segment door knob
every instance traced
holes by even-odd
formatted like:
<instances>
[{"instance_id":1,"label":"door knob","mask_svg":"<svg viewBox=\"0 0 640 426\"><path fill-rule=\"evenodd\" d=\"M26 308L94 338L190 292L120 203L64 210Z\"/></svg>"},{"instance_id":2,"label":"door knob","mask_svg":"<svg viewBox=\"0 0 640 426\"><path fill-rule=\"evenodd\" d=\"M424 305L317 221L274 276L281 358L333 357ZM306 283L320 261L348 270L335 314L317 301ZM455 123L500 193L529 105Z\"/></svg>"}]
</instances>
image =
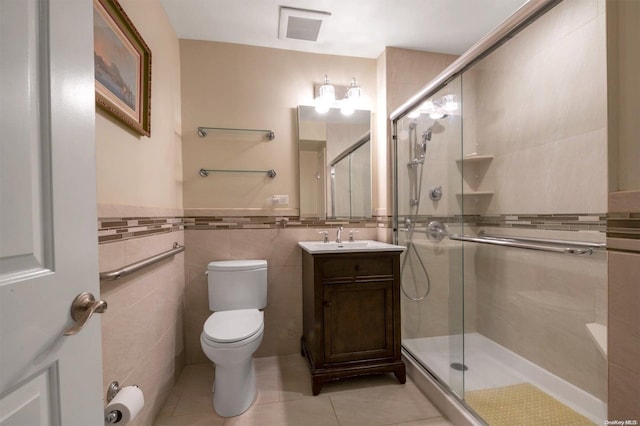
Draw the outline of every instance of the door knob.
<instances>
[{"instance_id":1,"label":"door knob","mask_svg":"<svg viewBox=\"0 0 640 426\"><path fill-rule=\"evenodd\" d=\"M85 324L94 313L104 313L107 309L108 306L106 301L102 300L97 301L91 293L85 292L78 294L72 303L70 311L71 317L75 322L71 327L64 332L65 337L76 334L82 329Z\"/></svg>"}]
</instances>

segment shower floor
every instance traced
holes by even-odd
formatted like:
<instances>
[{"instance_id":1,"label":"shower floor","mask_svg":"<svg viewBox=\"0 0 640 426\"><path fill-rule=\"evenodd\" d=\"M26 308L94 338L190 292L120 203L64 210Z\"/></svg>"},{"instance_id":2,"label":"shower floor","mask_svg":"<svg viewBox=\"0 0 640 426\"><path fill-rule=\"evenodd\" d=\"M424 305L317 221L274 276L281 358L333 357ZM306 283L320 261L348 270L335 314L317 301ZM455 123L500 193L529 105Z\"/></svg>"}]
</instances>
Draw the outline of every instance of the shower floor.
<instances>
[{"instance_id":1,"label":"shower floor","mask_svg":"<svg viewBox=\"0 0 640 426\"><path fill-rule=\"evenodd\" d=\"M472 391L497 388L524 383L530 383L594 422L601 425L606 418L606 404L591 395L478 333L465 334L464 349L464 365L469 368L464 373L464 391ZM452 363L462 363L462 339L460 335L410 339L403 339L402 346L444 382L456 389L456 383L462 383L462 372L451 368Z\"/></svg>"}]
</instances>

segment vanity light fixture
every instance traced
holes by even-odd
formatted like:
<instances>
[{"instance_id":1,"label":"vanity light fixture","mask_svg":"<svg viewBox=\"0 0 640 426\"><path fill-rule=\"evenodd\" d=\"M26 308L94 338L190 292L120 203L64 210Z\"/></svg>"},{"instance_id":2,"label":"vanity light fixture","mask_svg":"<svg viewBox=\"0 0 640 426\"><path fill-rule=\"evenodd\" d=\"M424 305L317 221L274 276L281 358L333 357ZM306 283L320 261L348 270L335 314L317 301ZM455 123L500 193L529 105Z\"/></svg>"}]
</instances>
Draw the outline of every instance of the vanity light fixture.
<instances>
[{"instance_id":1,"label":"vanity light fixture","mask_svg":"<svg viewBox=\"0 0 640 426\"><path fill-rule=\"evenodd\" d=\"M358 85L355 77L353 77L350 85L348 89L342 102L341 111L342 115L349 115L354 114L355 108L361 97L362 91L361 87Z\"/></svg>"},{"instance_id":2,"label":"vanity light fixture","mask_svg":"<svg viewBox=\"0 0 640 426\"><path fill-rule=\"evenodd\" d=\"M355 77L354 77L346 91L343 99L336 100L336 88L331 84L326 74L325 76L324 83L318 89L318 96L314 99L315 111L321 114L327 113L331 107L336 107L341 109L342 114L347 115L353 114L360 101L362 94L362 89L358 84Z\"/></svg>"},{"instance_id":3,"label":"vanity light fixture","mask_svg":"<svg viewBox=\"0 0 640 426\"><path fill-rule=\"evenodd\" d=\"M335 89L333 85L332 86L326 74L325 76L324 83L319 89L319 96L315 100L315 108L318 113L324 113L328 112L330 107L335 101Z\"/></svg>"}]
</instances>

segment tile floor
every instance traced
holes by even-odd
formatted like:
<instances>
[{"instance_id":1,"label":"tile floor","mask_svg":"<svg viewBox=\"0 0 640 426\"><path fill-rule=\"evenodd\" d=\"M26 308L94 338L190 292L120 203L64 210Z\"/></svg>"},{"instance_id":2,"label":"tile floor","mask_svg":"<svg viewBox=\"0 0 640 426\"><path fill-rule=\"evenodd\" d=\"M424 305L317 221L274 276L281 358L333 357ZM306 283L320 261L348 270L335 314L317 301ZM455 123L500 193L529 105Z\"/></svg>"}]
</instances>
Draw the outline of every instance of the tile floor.
<instances>
[{"instance_id":1,"label":"tile floor","mask_svg":"<svg viewBox=\"0 0 640 426\"><path fill-rule=\"evenodd\" d=\"M294 426L438 426L451 425L411 381L408 377L405 385L399 384L393 375L376 375L338 381L325 385L318 396L312 396L310 375L306 360L297 354L293 355L255 358L258 395L252 407L240 416L224 419L213 412L211 391L215 369L212 364L187 365L155 422L155 426L283 426L287 425Z\"/></svg>"}]
</instances>

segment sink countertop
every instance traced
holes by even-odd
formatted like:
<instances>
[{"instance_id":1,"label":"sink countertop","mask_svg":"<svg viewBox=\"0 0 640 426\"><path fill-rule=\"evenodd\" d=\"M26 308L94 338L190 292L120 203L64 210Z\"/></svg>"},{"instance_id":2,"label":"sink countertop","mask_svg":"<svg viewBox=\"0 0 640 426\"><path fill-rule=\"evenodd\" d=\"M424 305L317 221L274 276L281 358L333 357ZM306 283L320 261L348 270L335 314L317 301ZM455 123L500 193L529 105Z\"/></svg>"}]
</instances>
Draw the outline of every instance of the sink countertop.
<instances>
[{"instance_id":1,"label":"sink countertop","mask_svg":"<svg viewBox=\"0 0 640 426\"><path fill-rule=\"evenodd\" d=\"M404 251L406 247L370 240L359 240L352 242L348 242L348 241L340 243L332 242L324 243L321 241L314 241L298 242L299 247L311 254L343 253L346 252L350 253L359 252L374 252L397 251Z\"/></svg>"}]
</instances>

